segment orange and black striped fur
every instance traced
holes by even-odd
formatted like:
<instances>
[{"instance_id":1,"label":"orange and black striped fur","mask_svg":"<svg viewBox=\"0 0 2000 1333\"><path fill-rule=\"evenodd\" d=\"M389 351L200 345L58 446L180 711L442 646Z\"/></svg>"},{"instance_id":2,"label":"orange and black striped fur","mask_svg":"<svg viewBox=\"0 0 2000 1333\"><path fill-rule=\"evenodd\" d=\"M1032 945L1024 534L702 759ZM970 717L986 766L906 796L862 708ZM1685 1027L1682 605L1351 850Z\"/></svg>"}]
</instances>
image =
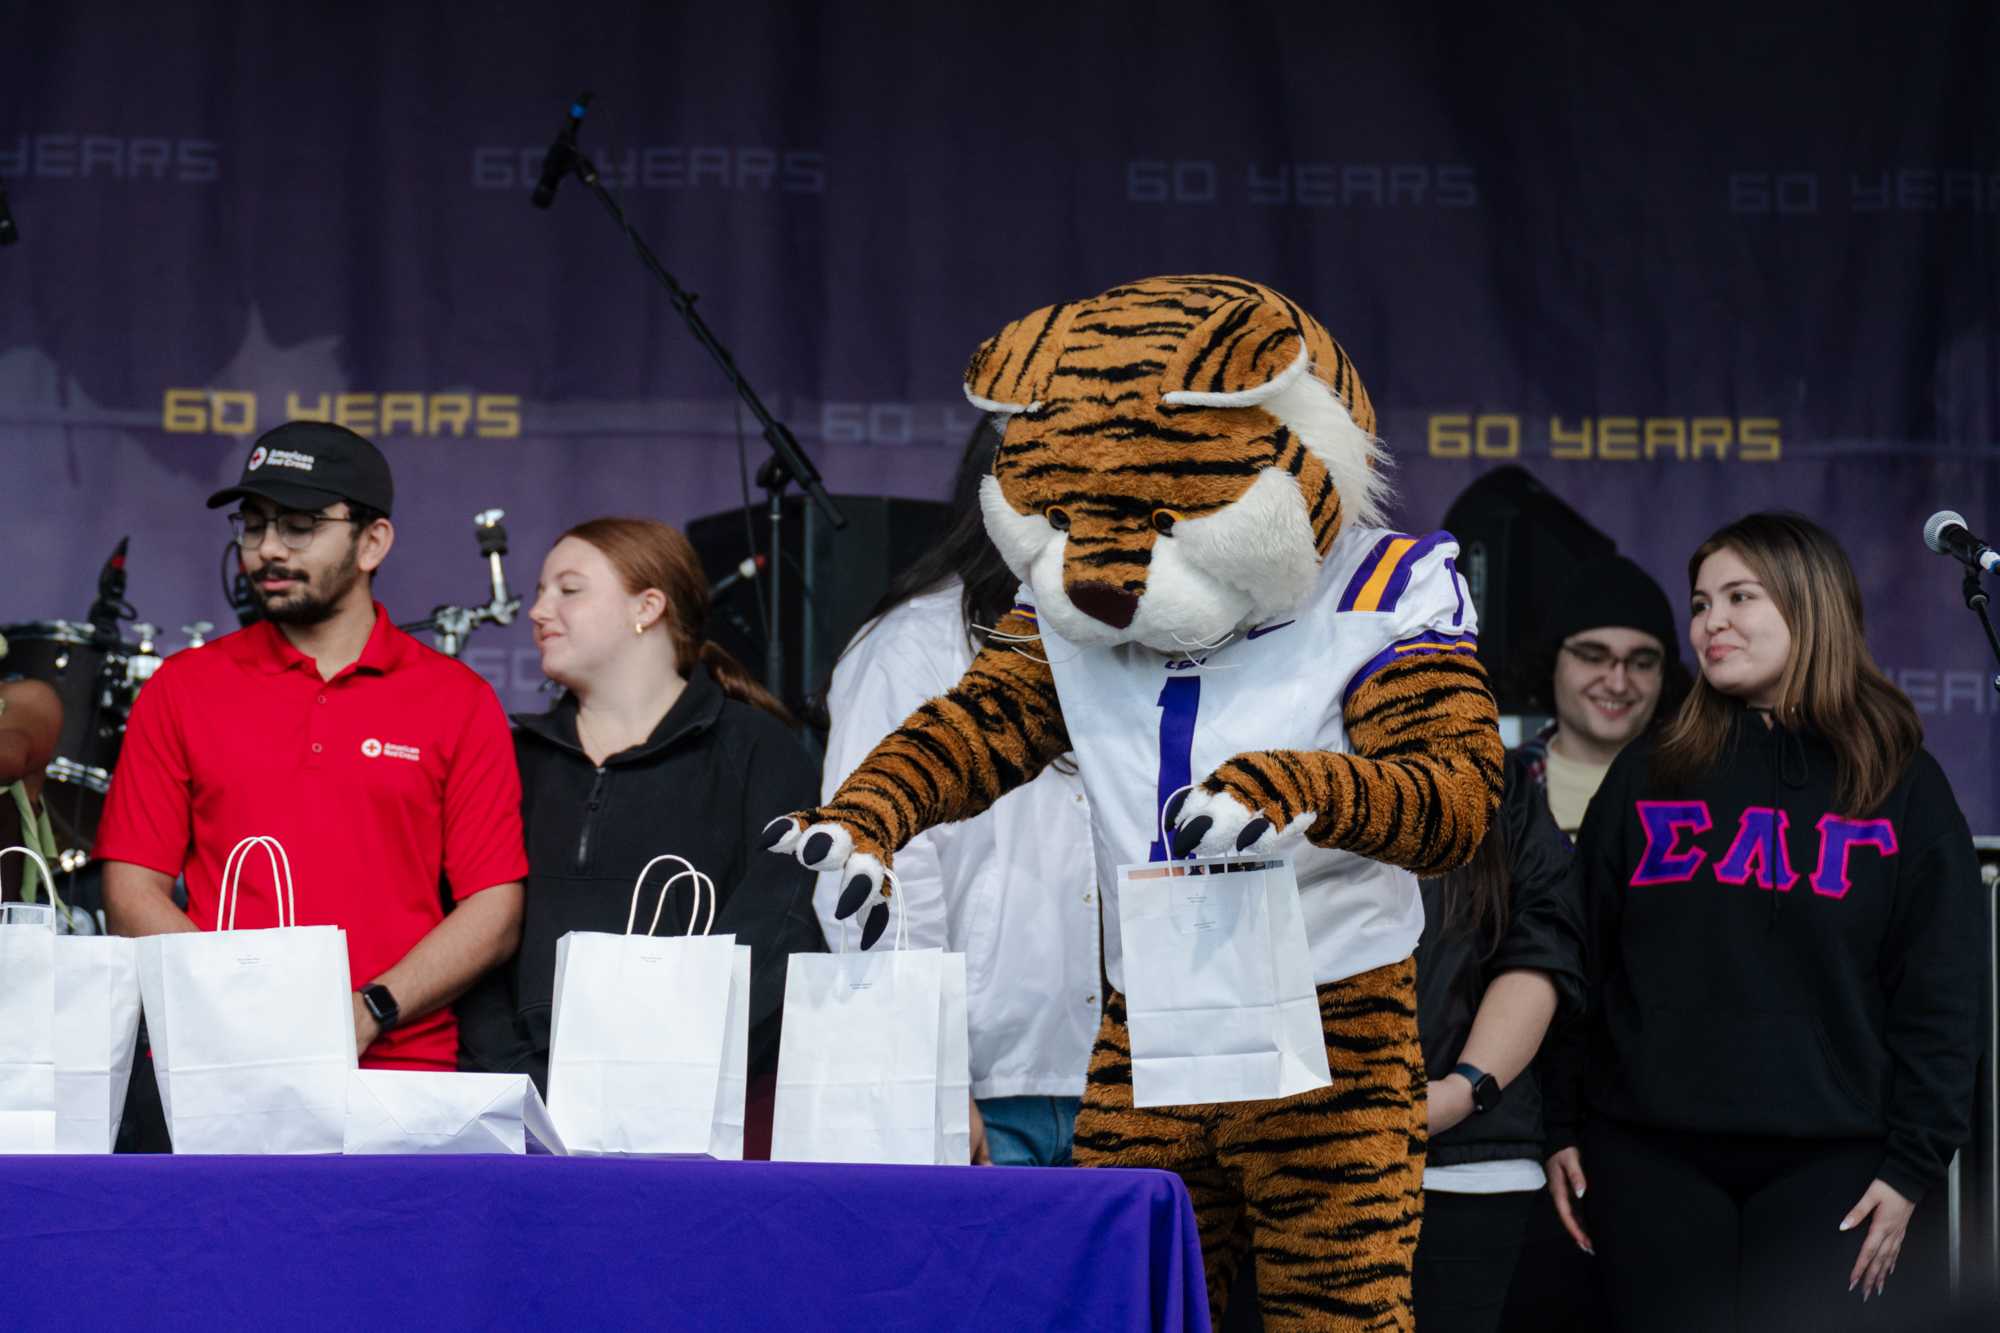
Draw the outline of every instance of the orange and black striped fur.
<instances>
[{"instance_id":1,"label":"orange and black striped fur","mask_svg":"<svg viewBox=\"0 0 2000 1333\"><path fill-rule=\"evenodd\" d=\"M1383 489L1373 409L1352 362L1318 323L1274 290L1235 278L1202 276L1150 279L1023 317L980 348L967 372L968 397L1007 421L983 505L994 542L1034 593L1038 616L1072 645L1141 644L1169 653L1278 616L1304 598L1343 523L1379 524ZM1078 1159L1093 1165L1159 1165L1181 1172L1195 1196L1214 1296L1249 1252L1255 1253L1268 1328L1410 1327L1409 1267L1420 1220L1425 1097L1408 961L1320 988L1333 1087L1281 1101L1134 1111L1121 999L1110 996L1076 1133ZM1267 751L1237 755L1196 786L1240 809L1229 844L1263 850L1286 832L1428 875L1462 864L1479 844L1502 783L1493 701L1475 656L1435 653L1397 660L1366 679L1345 704L1350 753ZM1014 612L954 689L922 707L880 744L822 808L796 813L777 847L878 889L893 852L927 827L974 816L1071 747L1036 617Z\"/></svg>"},{"instance_id":2,"label":"orange and black striped fur","mask_svg":"<svg viewBox=\"0 0 2000 1333\"><path fill-rule=\"evenodd\" d=\"M1272 1101L1135 1109L1123 996L1110 995L1091 1065L1072 1150L1078 1165L1152 1167L1176 1171L1189 1187L1202 1243L1212 1321L1219 1327L1228 1296L1246 1257L1254 1256L1259 1306L1265 1329L1411 1329L1409 1277L1420 1228L1426 1116L1425 1073L1415 1035L1415 961L1407 960L1318 988L1332 1084L1324 1089Z\"/></svg>"}]
</instances>

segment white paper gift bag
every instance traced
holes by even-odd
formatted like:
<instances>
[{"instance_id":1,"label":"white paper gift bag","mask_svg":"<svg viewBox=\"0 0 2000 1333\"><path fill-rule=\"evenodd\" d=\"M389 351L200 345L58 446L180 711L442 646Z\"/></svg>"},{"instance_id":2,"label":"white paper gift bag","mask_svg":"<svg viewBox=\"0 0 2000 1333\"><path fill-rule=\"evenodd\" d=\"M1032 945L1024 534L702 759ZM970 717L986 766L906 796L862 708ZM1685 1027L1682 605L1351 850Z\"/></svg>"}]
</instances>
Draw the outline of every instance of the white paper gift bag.
<instances>
[{"instance_id":1,"label":"white paper gift bag","mask_svg":"<svg viewBox=\"0 0 2000 1333\"><path fill-rule=\"evenodd\" d=\"M734 947L721 1068L709 1155L718 1160L741 1160L743 1155L747 1093L747 1062L752 949L748 945Z\"/></svg>"},{"instance_id":2,"label":"white paper gift bag","mask_svg":"<svg viewBox=\"0 0 2000 1333\"><path fill-rule=\"evenodd\" d=\"M941 1051L944 1010L944 955L937 949L909 950L900 893L891 893L898 907L895 947L881 952L846 952L830 954L793 954L788 960L772 1139L772 1160L935 1164L944 1151L940 1133L940 1076L945 1064ZM962 1090L957 1095L962 1117L967 1116Z\"/></svg>"},{"instance_id":3,"label":"white paper gift bag","mask_svg":"<svg viewBox=\"0 0 2000 1333\"><path fill-rule=\"evenodd\" d=\"M663 855L646 864L635 883L626 934L570 931L557 941L548 1074L549 1108L567 1149L574 1154L703 1155L724 1159L741 1159L746 1085L750 950L731 937L710 935L716 904L712 881L679 856ZM654 936L671 886L685 878L692 883L691 933L701 913L704 886L709 897L702 935ZM644 877L663 861L685 866L664 883L648 934L633 934Z\"/></svg>"},{"instance_id":4,"label":"white paper gift bag","mask_svg":"<svg viewBox=\"0 0 2000 1333\"><path fill-rule=\"evenodd\" d=\"M1208 1104L1289 1096L1331 1084L1311 960L1291 860L1223 857L1120 867L1119 921L1135 1107Z\"/></svg>"},{"instance_id":5,"label":"white paper gift bag","mask_svg":"<svg viewBox=\"0 0 2000 1333\"><path fill-rule=\"evenodd\" d=\"M558 1156L566 1150L534 1085L526 1075L461 1072L357 1069L349 1074L349 1099L343 1151L348 1154L525 1154L531 1141Z\"/></svg>"},{"instance_id":6,"label":"white paper gift bag","mask_svg":"<svg viewBox=\"0 0 2000 1333\"><path fill-rule=\"evenodd\" d=\"M138 971L138 940L112 936L61 936L56 939L56 1000L54 1030L57 1105L56 1152L79 1154L111 1153L119 1128L134 1060L141 1001Z\"/></svg>"},{"instance_id":7,"label":"white paper gift bag","mask_svg":"<svg viewBox=\"0 0 2000 1333\"><path fill-rule=\"evenodd\" d=\"M47 904L0 903L0 1154L54 1152L56 1147L56 1072L54 1039L56 939L54 908ZM46 884L54 884L45 861L30 848L13 846L0 853L18 852L35 862Z\"/></svg>"},{"instance_id":8,"label":"white paper gift bag","mask_svg":"<svg viewBox=\"0 0 2000 1333\"><path fill-rule=\"evenodd\" d=\"M268 837L252 837L235 846L224 869L215 931L150 936L137 942L141 992L161 1100L176 1153L304 1154L341 1152L346 1121L349 1073L358 1065L345 932L330 926L298 927L289 863L280 844ZM235 929L235 903L242 864L254 847L266 851L277 879L278 929Z\"/></svg>"},{"instance_id":9,"label":"white paper gift bag","mask_svg":"<svg viewBox=\"0 0 2000 1333\"><path fill-rule=\"evenodd\" d=\"M970 1165L970 1090L966 963L963 953L944 953L941 958L940 1027L937 1104L937 1165Z\"/></svg>"}]
</instances>

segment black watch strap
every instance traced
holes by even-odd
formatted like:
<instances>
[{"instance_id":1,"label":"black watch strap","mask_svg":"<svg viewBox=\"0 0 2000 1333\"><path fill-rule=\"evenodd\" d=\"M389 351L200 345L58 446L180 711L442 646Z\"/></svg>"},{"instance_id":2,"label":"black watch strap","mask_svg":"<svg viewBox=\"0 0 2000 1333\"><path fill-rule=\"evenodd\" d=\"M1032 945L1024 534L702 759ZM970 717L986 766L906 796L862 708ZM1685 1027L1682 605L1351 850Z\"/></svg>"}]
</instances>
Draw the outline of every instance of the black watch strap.
<instances>
[{"instance_id":1,"label":"black watch strap","mask_svg":"<svg viewBox=\"0 0 2000 1333\"><path fill-rule=\"evenodd\" d=\"M1460 1063L1450 1072L1462 1076L1471 1084L1475 1113L1486 1112L1500 1103L1503 1090L1497 1080L1490 1074L1469 1063Z\"/></svg>"},{"instance_id":2,"label":"black watch strap","mask_svg":"<svg viewBox=\"0 0 2000 1333\"><path fill-rule=\"evenodd\" d=\"M388 1031L396 1026L401 1017L398 1003L387 987L377 982L363 987L359 992L364 1003L382 1031Z\"/></svg>"}]
</instances>

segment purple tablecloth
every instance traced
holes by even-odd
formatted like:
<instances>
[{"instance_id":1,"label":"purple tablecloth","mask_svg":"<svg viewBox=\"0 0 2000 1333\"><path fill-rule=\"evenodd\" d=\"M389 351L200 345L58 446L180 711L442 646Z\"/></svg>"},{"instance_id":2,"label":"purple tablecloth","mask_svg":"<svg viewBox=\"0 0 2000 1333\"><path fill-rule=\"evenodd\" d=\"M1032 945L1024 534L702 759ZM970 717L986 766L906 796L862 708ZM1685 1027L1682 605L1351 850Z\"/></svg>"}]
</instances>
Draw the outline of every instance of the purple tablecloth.
<instances>
[{"instance_id":1,"label":"purple tablecloth","mask_svg":"<svg viewBox=\"0 0 2000 1333\"><path fill-rule=\"evenodd\" d=\"M496 1157L362 1158L0 1157L0 1323L10 1328L495 1328L1207 1330L1201 1259L1189 1200L1177 1177L1156 1171L893 1167Z\"/></svg>"}]
</instances>

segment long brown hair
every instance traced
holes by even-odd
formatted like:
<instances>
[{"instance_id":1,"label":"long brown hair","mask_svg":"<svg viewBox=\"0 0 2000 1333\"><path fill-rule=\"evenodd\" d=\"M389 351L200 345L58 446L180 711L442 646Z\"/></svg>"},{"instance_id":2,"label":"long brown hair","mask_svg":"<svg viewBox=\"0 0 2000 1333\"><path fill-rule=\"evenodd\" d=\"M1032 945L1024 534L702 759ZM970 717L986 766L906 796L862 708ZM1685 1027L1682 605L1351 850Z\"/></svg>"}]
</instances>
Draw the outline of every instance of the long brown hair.
<instances>
[{"instance_id":1,"label":"long brown hair","mask_svg":"<svg viewBox=\"0 0 2000 1333\"><path fill-rule=\"evenodd\" d=\"M1448 872L1440 880L1441 932L1467 928L1475 932L1481 961L1491 957L1505 937L1511 913L1512 851L1502 810L1493 810L1485 834L1467 863ZM1508 781L1517 781L1516 775L1510 772Z\"/></svg>"},{"instance_id":2,"label":"long brown hair","mask_svg":"<svg viewBox=\"0 0 2000 1333\"><path fill-rule=\"evenodd\" d=\"M727 697L761 708L791 727L796 719L727 650L705 637L710 608L709 583L698 556L688 539L679 530L650 518L602 517L578 524L562 535L589 543L609 560L630 595L657 588L668 602L663 625L682 669L700 661Z\"/></svg>"},{"instance_id":3,"label":"long brown hair","mask_svg":"<svg viewBox=\"0 0 2000 1333\"><path fill-rule=\"evenodd\" d=\"M1791 652L1779 682L1773 720L1789 728L1811 727L1833 748L1836 760L1836 801L1843 813L1857 818L1881 806L1922 743L1922 726L1914 705L1881 671L1866 646L1859 585L1845 552L1831 534L1799 514L1777 512L1749 514L1717 531L1693 552L1688 565L1690 592L1705 559L1725 548L1737 555L1760 581L1791 633ZM1655 758L1656 770L1669 781L1689 781L1719 762L1739 707L1701 677L1664 735Z\"/></svg>"}]
</instances>

